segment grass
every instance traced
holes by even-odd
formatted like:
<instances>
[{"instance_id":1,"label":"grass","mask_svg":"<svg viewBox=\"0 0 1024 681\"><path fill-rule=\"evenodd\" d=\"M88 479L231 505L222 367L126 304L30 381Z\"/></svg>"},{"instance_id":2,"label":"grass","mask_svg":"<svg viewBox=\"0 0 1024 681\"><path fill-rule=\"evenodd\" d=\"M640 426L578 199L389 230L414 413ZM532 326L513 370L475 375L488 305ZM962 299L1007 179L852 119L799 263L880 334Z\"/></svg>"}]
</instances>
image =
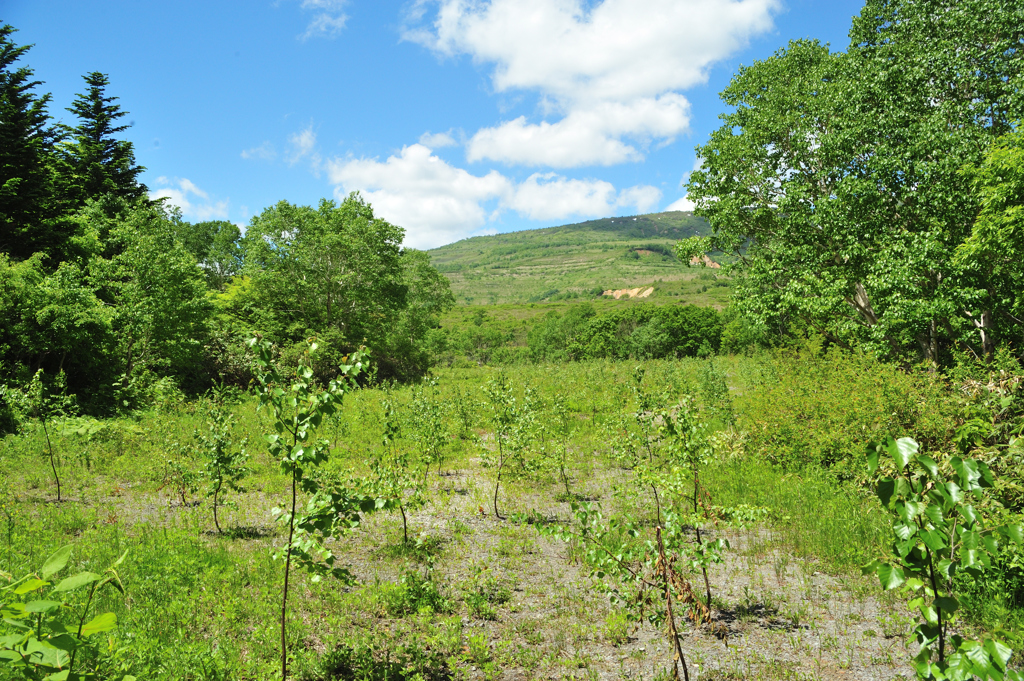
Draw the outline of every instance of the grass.
<instances>
[{"instance_id":1,"label":"grass","mask_svg":"<svg viewBox=\"0 0 1024 681\"><path fill-rule=\"evenodd\" d=\"M654 678L668 668L672 658L661 630L637 625L609 603L572 546L541 536L531 525L497 521L488 514L493 472L480 461L490 433L481 387L498 370L481 366L437 371L439 397L454 407L445 415L450 434L444 475L427 474L427 505L409 513L410 544L403 543L398 513L377 513L331 547L359 580L351 588L296 573L288 631L292 676L303 679L483 679L504 674L556 678ZM54 549L70 543L75 549L69 571L101 570L127 549L122 575L128 593L102 592L95 612L114 611L120 624L99 647L98 678L120 679L125 673L148 679L270 679L279 676L277 620L282 568L270 555L283 538L270 510L283 502L288 483L260 443L273 426L248 396L231 407L238 418L237 438L248 437L253 472L220 512L225 534L216 534L208 498L190 492L183 506L171 482L168 461L207 419L203 402L174 404L163 411L110 422L92 437L59 428L51 432L67 500L57 504L42 432L34 427L0 442L0 465L7 474L0 484L0 570L18 576L36 568ZM853 482L839 482L823 468L773 465L734 433L702 476L715 505L766 507L768 517L705 529L730 541L725 562L710 569L718 619L699 630L687 621L684 648L703 678L843 678L846 673L884 680L908 671L904 636L912 620L902 603L859 576L858 565L885 551L887 524L876 502ZM591 362L572 365L524 365L509 373L520 390L528 382L548 404L556 392L565 395L575 418L569 470L572 494L599 503L606 514L652 519L649 492L639 489L612 451L616 433L632 420L631 362ZM362 390L347 397L342 417L324 422L320 433L335 443L329 470L341 476L365 474L364 461L379 448L383 390ZM568 498L555 470L544 465L503 482L502 510L541 519L569 518ZM759 410L769 385L755 358L718 358L729 379L738 423ZM645 383L652 392L700 394L704 365L698 360L647 362ZM397 386L390 395L401 415L407 416L413 388ZM858 418L872 424L887 403L865 403ZM407 417L398 446L416 451L417 440ZM1017 609L989 615L1012 625Z\"/></svg>"},{"instance_id":2,"label":"grass","mask_svg":"<svg viewBox=\"0 0 1024 681\"><path fill-rule=\"evenodd\" d=\"M652 299L671 302L685 300L696 304L722 306L727 302L727 289L717 280L697 278L702 269L684 267L673 257L672 248L678 240L708 232L708 226L703 220L683 211L600 219L577 224L467 239L429 251L432 263L449 278L458 303L464 305L553 302L561 300L594 299L603 291L654 285Z\"/></svg>"}]
</instances>

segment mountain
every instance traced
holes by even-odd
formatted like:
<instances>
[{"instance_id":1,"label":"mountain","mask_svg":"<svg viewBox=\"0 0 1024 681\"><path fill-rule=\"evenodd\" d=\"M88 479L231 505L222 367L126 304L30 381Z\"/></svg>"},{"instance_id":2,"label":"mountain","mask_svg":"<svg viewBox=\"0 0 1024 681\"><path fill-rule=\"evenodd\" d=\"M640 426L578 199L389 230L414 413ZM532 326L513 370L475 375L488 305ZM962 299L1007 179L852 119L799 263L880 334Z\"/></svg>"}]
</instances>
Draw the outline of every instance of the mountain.
<instances>
[{"instance_id":1,"label":"mountain","mask_svg":"<svg viewBox=\"0 0 1024 681\"><path fill-rule=\"evenodd\" d=\"M599 297L605 291L654 286L653 297L707 294L708 283L719 281L702 268L688 268L675 258L672 248L679 239L710 233L706 221L688 212L672 211L638 216L605 218L561 226L471 238L428 251L433 264L448 277L459 304L523 303ZM711 296L704 304L722 304L728 293L718 285L721 296Z\"/></svg>"}]
</instances>

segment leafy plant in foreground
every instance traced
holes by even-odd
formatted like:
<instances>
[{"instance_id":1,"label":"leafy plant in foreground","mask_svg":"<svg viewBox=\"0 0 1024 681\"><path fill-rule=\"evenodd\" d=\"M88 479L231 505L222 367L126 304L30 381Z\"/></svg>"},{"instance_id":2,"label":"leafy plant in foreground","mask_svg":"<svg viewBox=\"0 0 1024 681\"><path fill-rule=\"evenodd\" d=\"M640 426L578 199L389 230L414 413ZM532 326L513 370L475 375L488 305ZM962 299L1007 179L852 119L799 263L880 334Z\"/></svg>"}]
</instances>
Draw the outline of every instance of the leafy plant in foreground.
<instances>
[{"instance_id":1,"label":"leafy plant in foreground","mask_svg":"<svg viewBox=\"0 0 1024 681\"><path fill-rule=\"evenodd\" d=\"M397 505L402 517L403 525L403 544L409 544L407 511L411 508L421 506L425 501L422 494L422 480L410 470L410 457L408 451L398 449L396 443L400 430L396 411L390 399L385 399L382 405L384 415L380 455L367 462L371 475L365 483L372 497L388 500L389 504Z\"/></svg>"},{"instance_id":2,"label":"leafy plant in foreground","mask_svg":"<svg viewBox=\"0 0 1024 681\"><path fill-rule=\"evenodd\" d=\"M444 409L436 394L436 384L431 384L435 389L435 393L431 395L422 390L417 390L410 405L414 438L419 446L424 470L424 481L426 478L431 464L436 464L440 476L444 458L444 448L450 437L444 423Z\"/></svg>"},{"instance_id":3,"label":"leafy plant in foreground","mask_svg":"<svg viewBox=\"0 0 1024 681\"><path fill-rule=\"evenodd\" d=\"M95 654L95 647L91 640L92 635L116 628L116 616L109 611L88 619L93 597L100 588L109 585L123 594L124 590L116 569L125 558L126 552L102 574L83 572L65 578L54 586L50 580L65 567L71 555L72 546L65 546L49 557L37 573L24 576L0 590L0 669L6 668L29 679L51 681L64 681L94 678L93 673L75 673L75 662L81 659L80 651ZM88 588L88 596L80 611L65 601L68 593ZM52 586L46 598L32 598ZM134 677L125 676L122 681L134 681Z\"/></svg>"},{"instance_id":4,"label":"leafy plant in foreground","mask_svg":"<svg viewBox=\"0 0 1024 681\"><path fill-rule=\"evenodd\" d=\"M496 477L493 498L493 508L495 517L501 519L505 518L499 513L497 501L502 475L508 466L521 470L528 468L530 463L525 460L526 449L533 435L534 419L534 400L532 391L527 387L522 401L516 398L513 387L503 372L497 378L489 381L484 389L491 412L491 418L494 429L495 451L484 448L484 456L496 470Z\"/></svg>"},{"instance_id":5,"label":"leafy plant in foreground","mask_svg":"<svg viewBox=\"0 0 1024 681\"><path fill-rule=\"evenodd\" d=\"M956 457L941 465L931 458L919 453L919 444L911 438L889 439L868 447L868 463L872 474L879 468L879 455L888 454L895 463L896 476L882 478L876 487L879 499L892 516L893 556L891 562L876 560L864 567L865 574L877 574L884 590L902 587L912 595L910 606L918 609L923 620L914 630L920 647L913 664L920 679L955 680L976 678L1021 681L1024 675L1006 667L1013 651L999 638L969 639L953 632L960 603L954 592L956 575L962 571L974 578L979 578L998 556L1000 538L1019 544L1024 543L1024 533L1020 525L988 526L978 506L984 502L985 490L993 486L993 475L984 462Z\"/></svg>"},{"instance_id":6,"label":"leafy plant in foreground","mask_svg":"<svg viewBox=\"0 0 1024 681\"><path fill-rule=\"evenodd\" d=\"M208 413L208 432L204 434L197 431L195 435L198 445L206 457L205 475L209 481L207 496L212 496L214 522L218 532L222 532L218 517L218 509L221 494L225 485L230 489L239 492L245 492L239 483L249 472L245 465L248 459L245 449L246 439L236 444L232 437L235 418L225 407L223 403L215 400Z\"/></svg>"},{"instance_id":7,"label":"leafy plant in foreground","mask_svg":"<svg viewBox=\"0 0 1024 681\"><path fill-rule=\"evenodd\" d=\"M312 437L325 418L339 409L345 393L356 388L355 379L364 369L365 353L353 353L350 364L340 366L340 376L321 390L313 381L313 370L309 355L316 351L316 343L310 342L308 352L299 362L294 377L289 381L274 364L271 344L257 337L247 341L257 354L259 408L268 407L273 411L275 433L266 436L270 454L280 461L282 470L290 480L290 510L274 509L279 521L288 526L288 542L275 554L275 558L285 557L285 569L281 611L281 661L282 681L286 680L288 667L286 630L289 577L292 560L313 574L313 582L329 575L350 583L354 580L348 570L335 565L336 557L325 545L325 541L357 526L362 512L369 512L385 506L386 502L365 497L341 486L322 484L311 472L329 461L330 442ZM298 495L300 490L308 497L304 508L298 508Z\"/></svg>"},{"instance_id":8,"label":"leafy plant in foreground","mask_svg":"<svg viewBox=\"0 0 1024 681\"><path fill-rule=\"evenodd\" d=\"M596 506L571 503L576 526L535 525L539 533L581 545L593 578L599 581L612 602L624 607L634 621L646 620L657 628L665 624L674 653L673 668L674 678L678 679L680 666L687 681L689 676L680 642L673 603L688 607L691 618L698 625L710 617L710 611L698 598L681 568L690 562L684 549L688 542L683 531L684 524L670 510L665 513L665 527L655 526L653 540L640 541L645 529L634 522L613 518L606 520Z\"/></svg>"},{"instance_id":9,"label":"leafy plant in foreground","mask_svg":"<svg viewBox=\"0 0 1024 681\"><path fill-rule=\"evenodd\" d=\"M692 478L692 523L695 533L695 545L692 549L691 563L702 571L706 589L706 606L712 608L712 595L707 569L709 565L722 562L721 551L728 546L728 542L720 538L712 542L706 541L702 538L700 522L710 520L711 506L707 491L700 482L701 470L712 461L713 453L707 424L702 421L695 409L691 398L684 396L677 407L670 412L666 410L659 415L661 424L659 428L674 466L666 486L680 491L686 484L683 479Z\"/></svg>"}]
</instances>

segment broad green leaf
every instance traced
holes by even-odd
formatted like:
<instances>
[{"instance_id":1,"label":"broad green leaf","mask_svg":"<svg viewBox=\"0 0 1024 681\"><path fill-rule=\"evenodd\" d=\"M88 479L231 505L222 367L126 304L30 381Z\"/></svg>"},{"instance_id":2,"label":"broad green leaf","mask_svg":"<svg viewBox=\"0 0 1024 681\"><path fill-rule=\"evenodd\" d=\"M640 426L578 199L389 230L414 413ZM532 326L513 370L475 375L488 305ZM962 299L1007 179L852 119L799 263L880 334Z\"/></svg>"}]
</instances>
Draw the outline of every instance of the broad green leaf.
<instances>
[{"instance_id":1,"label":"broad green leaf","mask_svg":"<svg viewBox=\"0 0 1024 681\"><path fill-rule=\"evenodd\" d=\"M947 596L945 597L940 597L935 599L934 604L937 608L941 609L945 614L951 614L956 612L959 607L957 599Z\"/></svg>"},{"instance_id":2,"label":"broad green leaf","mask_svg":"<svg viewBox=\"0 0 1024 681\"><path fill-rule=\"evenodd\" d=\"M70 557L72 550L72 546L68 545L58 550L47 559L40 570L40 574L44 580L47 580L53 575L63 569L66 565Z\"/></svg>"},{"instance_id":3,"label":"broad green leaf","mask_svg":"<svg viewBox=\"0 0 1024 681\"><path fill-rule=\"evenodd\" d=\"M888 438L886 444L887 449L894 460L899 470L904 469L915 456L919 450L919 446L917 442L911 438L903 438L893 441L892 438Z\"/></svg>"},{"instance_id":4,"label":"broad green leaf","mask_svg":"<svg viewBox=\"0 0 1024 681\"><path fill-rule=\"evenodd\" d=\"M107 612L99 615L82 627L82 635L87 637L100 632L107 631L116 627L116 617L114 613Z\"/></svg>"},{"instance_id":5,"label":"broad green leaf","mask_svg":"<svg viewBox=\"0 0 1024 681\"><path fill-rule=\"evenodd\" d=\"M1024 528L1019 524L1012 525L1008 525L1005 529L1008 539L1019 545L1024 545Z\"/></svg>"},{"instance_id":6,"label":"broad green leaf","mask_svg":"<svg viewBox=\"0 0 1024 681\"><path fill-rule=\"evenodd\" d=\"M25 605L25 611L32 613L49 613L59 609L62 604L63 603L54 601L39 600L37 601L31 601Z\"/></svg>"},{"instance_id":7,"label":"broad green leaf","mask_svg":"<svg viewBox=\"0 0 1024 681\"><path fill-rule=\"evenodd\" d=\"M890 590L899 587L906 580L902 569L882 562L878 567L877 572L883 590Z\"/></svg>"},{"instance_id":8,"label":"broad green leaf","mask_svg":"<svg viewBox=\"0 0 1024 681\"><path fill-rule=\"evenodd\" d=\"M1010 658L1013 652L1010 648L1000 641L992 639L986 640L984 646L992 658L997 661L1000 669L1005 669L1006 665Z\"/></svg>"},{"instance_id":9,"label":"broad green leaf","mask_svg":"<svg viewBox=\"0 0 1024 681\"><path fill-rule=\"evenodd\" d=\"M52 590L57 593L74 590L95 582L99 580L100 576L94 573L88 572L83 572L64 579Z\"/></svg>"},{"instance_id":10,"label":"broad green leaf","mask_svg":"<svg viewBox=\"0 0 1024 681\"><path fill-rule=\"evenodd\" d=\"M65 681L69 678L70 672L69 668L64 670L59 671L49 675L43 678L43 681Z\"/></svg>"},{"instance_id":11,"label":"broad green leaf","mask_svg":"<svg viewBox=\"0 0 1024 681\"><path fill-rule=\"evenodd\" d=\"M14 590L14 594L21 595L34 591L46 585L46 581L35 578L27 580L24 582Z\"/></svg>"},{"instance_id":12,"label":"broad green leaf","mask_svg":"<svg viewBox=\"0 0 1024 681\"><path fill-rule=\"evenodd\" d=\"M922 539L922 540L927 547L933 551L938 551L947 547L945 536L941 532L934 530L923 530L919 533Z\"/></svg>"},{"instance_id":13,"label":"broad green leaf","mask_svg":"<svg viewBox=\"0 0 1024 681\"><path fill-rule=\"evenodd\" d=\"M110 567L112 569L118 567L124 560L128 552L127 548L122 554Z\"/></svg>"},{"instance_id":14,"label":"broad green leaf","mask_svg":"<svg viewBox=\"0 0 1024 681\"><path fill-rule=\"evenodd\" d=\"M936 526L941 526L944 519L942 508L937 504L930 504L925 508L924 515Z\"/></svg>"},{"instance_id":15,"label":"broad green leaf","mask_svg":"<svg viewBox=\"0 0 1024 681\"><path fill-rule=\"evenodd\" d=\"M869 443L867 450L867 457L869 470L869 474L874 474L878 467L879 457L878 445L875 443Z\"/></svg>"},{"instance_id":16,"label":"broad green leaf","mask_svg":"<svg viewBox=\"0 0 1024 681\"><path fill-rule=\"evenodd\" d=\"M935 461L929 457L922 455L917 457L919 464L927 470L930 475L934 478L938 477L938 467Z\"/></svg>"},{"instance_id":17,"label":"broad green leaf","mask_svg":"<svg viewBox=\"0 0 1024 681\"><path fill-rule=\"evenodd\" d=\"M965 651L966 656L977 666L987 669L991 664L989 652L985 650L982 646L972 641L968 641L962 647ZM974 645L968 646L967 643L974 643Z\"/></svg>"},{"instance_id":18,"label":"broad green leaf","mask_svg":"<svg viewBox=\"0 0 1024 681\"><path fill-rule=\"evenodd\" d=\"M937 562L936 567L939 573L946 579L950 579L954 576L956 563L948 559L943 559Z\"/></svg>"},{"instance_id":19,"label":"broad green leaf","mask_svg":"<svg viewBox=\"0 0 1024 681\"><path fill-rule=\"evenodd\" d=\"M883 506L888 507L889 505L895 490L895 481L891 479L887 478L879 482L876 488L876 492Z\"/></svg>"}]
</instances>

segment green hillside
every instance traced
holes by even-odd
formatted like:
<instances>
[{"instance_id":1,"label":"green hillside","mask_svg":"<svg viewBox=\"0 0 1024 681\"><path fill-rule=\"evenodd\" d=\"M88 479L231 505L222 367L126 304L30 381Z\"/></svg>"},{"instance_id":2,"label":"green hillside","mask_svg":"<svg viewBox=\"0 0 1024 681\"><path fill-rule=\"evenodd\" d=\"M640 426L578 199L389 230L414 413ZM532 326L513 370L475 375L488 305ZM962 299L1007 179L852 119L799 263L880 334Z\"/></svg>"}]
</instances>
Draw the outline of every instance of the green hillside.
<instances>
[{"instance_id":1,"label":"green hillside","mask_svg":"<svg viewBox=\"0 0 1024 681\"><path fill-rule=\"evenodd\" d=\"M702 268L688 268L671 254L674 242L691 236L706 234L709 228L705 221L689 212L674 211L637 216L606 218L562 226L470 238L429 251L433 264L450 279L457 300L460 305L538 302L600 297L600 291L655 285L651 299L668 297L721 306L727 298L727 287L721 286L721 277Z\"/></svg>"}]
</instances>

